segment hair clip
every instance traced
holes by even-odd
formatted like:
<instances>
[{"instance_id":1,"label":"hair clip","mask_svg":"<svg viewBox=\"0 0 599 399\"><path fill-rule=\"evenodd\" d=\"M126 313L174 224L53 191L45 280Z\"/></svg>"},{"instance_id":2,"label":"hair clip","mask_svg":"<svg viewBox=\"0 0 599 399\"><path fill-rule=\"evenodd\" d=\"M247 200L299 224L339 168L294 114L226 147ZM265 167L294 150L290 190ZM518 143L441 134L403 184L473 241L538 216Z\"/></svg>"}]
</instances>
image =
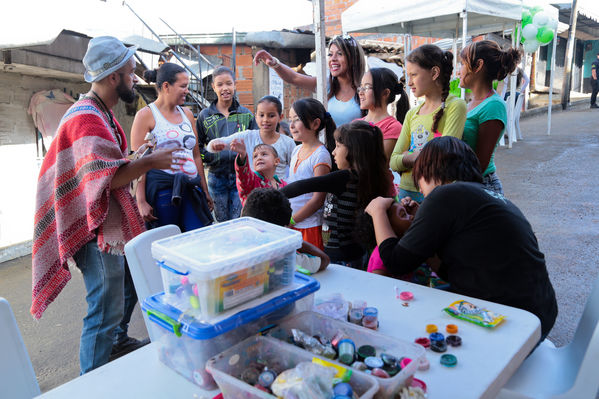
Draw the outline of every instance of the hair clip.
<instances>
[{"instance_id":1,"label":"hair clip","mask_svg":"<svg viewBox=\"0 0 599 399\"><path fill-rule=\"evenodd\" d=\"M441 104L441 109L445 109L445 102L444 100Z\"/></svg>"},{"instance_id":2,"label":"hair clip","mask_svg":"<svg viewBox=\"0 0 599 399\"><path fill-rule=\"evenodd\" d=\"M327 111L325 113L325 118L331 118L331 114Z\"/></svg>"},{"instance_id":3,"label":"hair clip","mask_svg":"<svg viewBox=\"0 0 599 399\"><path fill-rule=\"evenodd\" d=\"M374 123L370 122L368 122L371 127L375 127L376 125Z\"/></svg>"}]
</instances>

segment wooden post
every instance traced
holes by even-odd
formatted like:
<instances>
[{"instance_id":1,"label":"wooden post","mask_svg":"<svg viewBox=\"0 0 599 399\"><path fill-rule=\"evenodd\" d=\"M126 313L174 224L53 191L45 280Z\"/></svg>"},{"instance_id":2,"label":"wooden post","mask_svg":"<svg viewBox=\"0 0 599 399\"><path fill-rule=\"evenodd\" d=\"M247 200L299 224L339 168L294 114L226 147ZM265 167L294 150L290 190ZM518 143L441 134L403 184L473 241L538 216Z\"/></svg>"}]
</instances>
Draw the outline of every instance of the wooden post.
<instances>
[{"instance_id":1,"label":"wooden post","mask_svg":"<svg viewBox=\"0 0 599 399\"><path fill-rule=\"evenodd\" d=\"M564 68L564 80L562 84L562 89L561 104L563 110L567 109L570 100L571 80L571 73L574 49L576 29L578 9L577 0L572 0L570 20L570 25L568 33L568 38L566 52L566 58Z\"/></svg>"},{"instance_id":2,"label":"wooden post","mask_svg":"<svg viewBox=\"0 0 599 399\"><path fill-rule=\"evenodd\" d=\"M316 61L317 70L316 71L317 84L316 91L316 98L327 108L326 74L326 54L325 29L326 29L324 21L324 0L312 0L313 8L313 29L315 37Z\"/></svg>"}]
</instances>

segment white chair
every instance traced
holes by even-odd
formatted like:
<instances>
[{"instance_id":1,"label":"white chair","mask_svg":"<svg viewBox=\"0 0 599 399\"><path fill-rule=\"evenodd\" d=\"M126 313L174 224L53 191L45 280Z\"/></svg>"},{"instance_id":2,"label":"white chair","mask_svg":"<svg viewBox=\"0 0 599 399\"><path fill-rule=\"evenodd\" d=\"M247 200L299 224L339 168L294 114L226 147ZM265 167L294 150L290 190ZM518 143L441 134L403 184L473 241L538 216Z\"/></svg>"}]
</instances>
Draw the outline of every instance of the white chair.
<instances>
[{"instance_id":1,"label":"white chair","mask_svg":"<svg viewBox=\"0 0 599 399\"><path fill-rule=\"evenodd\" d=\"M516 100L514 118L515 124L516 136L518 140L522 140L523 138L522 133L520 127L520 117L524 98L524 94L520 94Z\"/></svg>"},{"instance_id":2,"label":"white chair","mask_svg":"<svg viewBox=\"0 0 599 399\"><path fill-rule=\"evenodd\" d=\"M596 398L599 388L599 280L598 278L589 297L572 341L564 347L556 348L545 341L528 357L514 374L497 397L497 399L526 399L530 398L557 399L579 399Z\"/></svg>"},{"instance_id":3,"label":"white chair","mask_svg":"<svg viewBox=\"0 0 599 399\"><path fill-rule=\"evenodd\" d=\"M151 254L151 245L154 241L182 233L177 225L166 225L145 232L139 235L130 241L125 245L125 253L137 295L140 303L149 296L163 291L163 285L160 270ZM155 324L149 321L146 314L144 313L144 319L151 341L154 341L157 336L154 332Z\"/></svg>"},{"instance_id":4,"label":"white chair","mask_svg":"<svg viewBox=\"0 0 599 399\"><path fill-rule=\"evenodd\" d=\"M0 297L0 397L4 398L19 399L30 399L41 394L34 370L21 336L15 317L7 300Z\"/></svg>"}]
</instances>

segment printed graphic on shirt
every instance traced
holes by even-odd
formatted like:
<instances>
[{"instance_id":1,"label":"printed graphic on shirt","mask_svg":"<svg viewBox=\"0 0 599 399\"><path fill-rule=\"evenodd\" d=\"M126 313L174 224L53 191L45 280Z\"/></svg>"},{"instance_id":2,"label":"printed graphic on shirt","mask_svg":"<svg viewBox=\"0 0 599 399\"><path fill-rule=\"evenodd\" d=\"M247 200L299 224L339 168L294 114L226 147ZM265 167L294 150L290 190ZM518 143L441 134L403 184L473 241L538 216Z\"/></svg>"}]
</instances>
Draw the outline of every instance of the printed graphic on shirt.
<instances>
[{"instance_id":1,"label":"printed graphic on shirt","mask_svg":"<svg viewBox=\"0 0 599 399\"><path fill-rule=\"evenodd\" d=\"M506 198L502 195L493 191L486 189L484 189L485 192L492 197L502 201L502 202L507 203L507 202Z\"/></svg>"},{"instance_id":2,"label":"printed graphic on shirt","mask_svg":"<svg viewBox=\"0 0 599 399\"><path fill-rule=\"evenodd\" d=\"M429 138L431 134L421 123L416 129L417 130L412 131L410 144L409 151L412 152L417 152L421 150L424 146L430 139Z\"/></svg>"},{"instance_id":3,"label":"printed graphic on shirt","mask_svg":"<svg viewBox=\"0 0 599 399\"><path fill-rule=\"evenodd\" d=\"M193 156L193 148L196 143L195 135L186 135L181 139L179 138L180 134L179 132L173 129L168 131L163 135L155 135L156 142L155 147L157 149L163 149L180 148L180 150L173 153L185 158L186 162L176 165L180 170L176 170L181 172L191 176L196 176L197 172ZM183 123L182 125L187 125L189 129L191 129L191 125ZM187 131L186 129L181 126L183 131Z\"/></svg>"}]
</instances>

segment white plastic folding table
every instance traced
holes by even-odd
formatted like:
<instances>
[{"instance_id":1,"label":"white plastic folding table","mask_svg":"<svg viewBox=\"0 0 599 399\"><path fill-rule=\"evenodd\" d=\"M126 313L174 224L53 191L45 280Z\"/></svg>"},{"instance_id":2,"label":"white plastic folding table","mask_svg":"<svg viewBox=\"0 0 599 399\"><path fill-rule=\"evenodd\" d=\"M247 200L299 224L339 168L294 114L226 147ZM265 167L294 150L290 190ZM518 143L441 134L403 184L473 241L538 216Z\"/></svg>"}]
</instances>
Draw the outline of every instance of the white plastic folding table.
<instances>
[{"instance_id":1,"label":"white plastic folding table","mask_svg":"<svg viewBox=\"0 0 599 399\"><path fill-rule=\"evenodd\" d=\"M463 343L461 347L448 349L448 353L454 354L458 360L457 367L447 368L439 363L440 354L427 350L426 354L432 367L427 371L417 372L415 377L426 382L430 399L441 398L494 398L513 373L535 346L540 337L540 323L538 318L529 312L514 308L359 271L332 264L327 270L315 275L322 288L315 294L321 297L334 293L340 293L348 300L363 299L379 310L380 333L411 341L418 337L427 335L425 330L426 324L436 324L443 333L447 324L457 324ZM112 397L129 397L160 398L171 397L197 399L214 397L219 391L204 391L163 364L159 361L155 342L41 395L43 399L57 398L85 397L89 399ZM457 299L465 299L477 305L506 316L506 320L493 330L456 319L441 310ZM395 286L400 291L411 291L415 298L405 306L395 295Z\"/></svg>"}]
</instances>

